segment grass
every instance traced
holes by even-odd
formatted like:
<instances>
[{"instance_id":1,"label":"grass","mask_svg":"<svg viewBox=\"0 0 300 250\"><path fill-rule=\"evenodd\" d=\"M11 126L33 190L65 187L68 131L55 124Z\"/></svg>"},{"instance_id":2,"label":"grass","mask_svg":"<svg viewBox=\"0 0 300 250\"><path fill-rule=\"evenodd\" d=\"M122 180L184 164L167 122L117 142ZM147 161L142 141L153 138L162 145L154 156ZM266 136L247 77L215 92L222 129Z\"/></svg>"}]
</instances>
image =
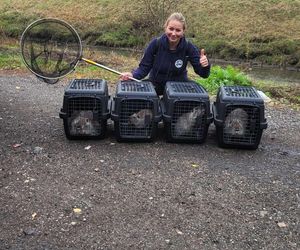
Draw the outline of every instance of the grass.
<instances>
[{"instance_id":1,"label":"grass","mask_svg":"<svg viewBox=\"0 0 300 250\"><path fill-rule=\"evenodd\" d=\"M191 0L184 1L174 0L156 4L157 1L143 0L132 1L102 0L94 0L83 2L72 0L65 1L59 0L40 1L34 0L1 0L0 5L0 34L7 36L19 37L22 31L33 20L43 17L53 17L65 20L76 28L83 39L91 44L114 46L138 47L143 48L151 37L159 35L162 31L159 27L170 12L180 11L186 16L188 29L185 34L199 47L204 47L210 57L229 59L236 58L244 60L257 60L270 64L279 64L300 67L300 1L284 0L267 0L263 1L257 0L224 0L200 0L196 2Z\"/></svg>"},{"instance_id":2,"label":"grass","mask_svg":"<svg viewBox=\"0 0 300 250\"><path fill-rule=\"evenodd\" d=\"M3 69L14 69L21 68L21 65L20 58L16 56L13 56L13 57L5 55L6 56L2 56L0 60L0 68Z\"/></svg>"},{"instance_id":3,"label":"grass","mask_svg":"<svg viewBox=\"0 0 300 250\"><path fill-rule=\"evenodd\" d=\"M26 68L23 62L20 51L20 47L19 42L18 40L5 37L1 37L0 40L0 69L5 70L25 69Z\"/></svg>"}]
</instances>

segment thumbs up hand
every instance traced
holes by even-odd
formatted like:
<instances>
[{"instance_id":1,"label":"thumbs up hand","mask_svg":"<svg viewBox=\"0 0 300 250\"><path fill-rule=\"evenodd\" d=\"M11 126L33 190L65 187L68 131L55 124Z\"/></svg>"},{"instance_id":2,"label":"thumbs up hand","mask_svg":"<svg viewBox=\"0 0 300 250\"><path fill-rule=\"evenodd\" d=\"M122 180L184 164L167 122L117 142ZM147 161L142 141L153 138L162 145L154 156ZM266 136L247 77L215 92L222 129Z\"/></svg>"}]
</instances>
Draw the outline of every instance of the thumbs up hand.
<instances>
[{"instance_id":1,"label":"thumbs up hand","mask_svg":"<svg viewBox=\"0 0 300 250\"><path fill-rule=\"evenodd\" d=\"M205 51L204 49L201 49L200 54L200 63L202 67L207 67L209 64L208 60L206 56Z\"/></svg>"}]
</instances>

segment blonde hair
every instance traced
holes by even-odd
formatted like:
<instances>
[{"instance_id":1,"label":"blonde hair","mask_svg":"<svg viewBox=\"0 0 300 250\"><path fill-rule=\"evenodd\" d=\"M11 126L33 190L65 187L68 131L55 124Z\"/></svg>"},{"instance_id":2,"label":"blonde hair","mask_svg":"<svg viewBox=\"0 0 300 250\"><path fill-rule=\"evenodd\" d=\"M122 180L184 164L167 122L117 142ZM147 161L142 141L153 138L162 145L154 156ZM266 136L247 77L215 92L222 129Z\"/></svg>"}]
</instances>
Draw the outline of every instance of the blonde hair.
<instances>
[{"instance_id":1,"label":"blonde hair","mask_svg":"<svg viewBox=\"0 0 300 250\"><path fill-rule=\"evenodd\" d=\"M170 21L175 20L181 22L183 26L183 30L187 29L186 28L186 22L185 18L182 13L176 12L172 14L167 18L167 19L164 25L164 27L165 29L168 25Z\"/></svg>"}]
</instances>

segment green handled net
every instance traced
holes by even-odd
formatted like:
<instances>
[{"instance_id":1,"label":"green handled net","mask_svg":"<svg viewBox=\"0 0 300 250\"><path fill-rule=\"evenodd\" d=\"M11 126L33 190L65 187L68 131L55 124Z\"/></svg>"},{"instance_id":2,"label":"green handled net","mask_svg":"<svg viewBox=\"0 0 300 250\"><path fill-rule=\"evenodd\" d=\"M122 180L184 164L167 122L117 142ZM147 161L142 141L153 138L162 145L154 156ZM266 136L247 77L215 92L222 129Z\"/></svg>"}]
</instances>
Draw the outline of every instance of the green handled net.
<instances>
[{"instance_id":1,"label":"green handled net","mask_svg":"<svg viewBox=\"0 0 300 250\"><path fill-rule=\"evenodd\" d=\"M82 44L79 36L75 29L71 25L64 21L57 19L48 18L44 19L40 19L30 24L23 33L21 39L21 51L24 62L28 69L40 79L48 83L56 83L61 78L72 72L75 69L80 59L88 63L102 68L117 74L121 75L122 73L95 62L88 59L82 58ZM134 78L130 79L140 82L141 81Z\"/></svg>"},{"instance_id":2,"label":"green handled net","mask_svg":"<svg viewBox=\"0 0 300 250\"><path fill-rule=\"evenodd\" d=\"M22 34L21 43L21 48L22 56L26 66L36 75L40 78L54 80L63 77L69 73L72 72L82 55L82 45L78 33L67 23L57 19L40 19L29 25Z\"/></svg>"}]
</instances>

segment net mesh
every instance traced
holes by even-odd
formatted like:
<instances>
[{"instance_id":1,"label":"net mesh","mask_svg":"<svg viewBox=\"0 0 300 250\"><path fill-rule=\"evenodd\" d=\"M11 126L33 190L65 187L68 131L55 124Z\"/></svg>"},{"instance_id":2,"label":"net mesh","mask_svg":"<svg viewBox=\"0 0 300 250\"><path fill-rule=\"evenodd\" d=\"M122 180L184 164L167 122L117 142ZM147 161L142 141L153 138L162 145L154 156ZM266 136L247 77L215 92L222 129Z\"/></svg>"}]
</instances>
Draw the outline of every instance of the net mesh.
<instances>
[{"instance_id":1,"label":"net mesh","mask_svg":"<svg viewBox=\"0 0 300 250\"><path fill-rule=\"evenodd\" d=\"M22 35L21 44L22 56L27 67L35 74L45 79L53 79L60 78L71 72L75 67L81 56L82 50L81 41L77 33L70 25L63 21L55 19L41 19L29 25Z\"/></svg>"}]
</instances>

